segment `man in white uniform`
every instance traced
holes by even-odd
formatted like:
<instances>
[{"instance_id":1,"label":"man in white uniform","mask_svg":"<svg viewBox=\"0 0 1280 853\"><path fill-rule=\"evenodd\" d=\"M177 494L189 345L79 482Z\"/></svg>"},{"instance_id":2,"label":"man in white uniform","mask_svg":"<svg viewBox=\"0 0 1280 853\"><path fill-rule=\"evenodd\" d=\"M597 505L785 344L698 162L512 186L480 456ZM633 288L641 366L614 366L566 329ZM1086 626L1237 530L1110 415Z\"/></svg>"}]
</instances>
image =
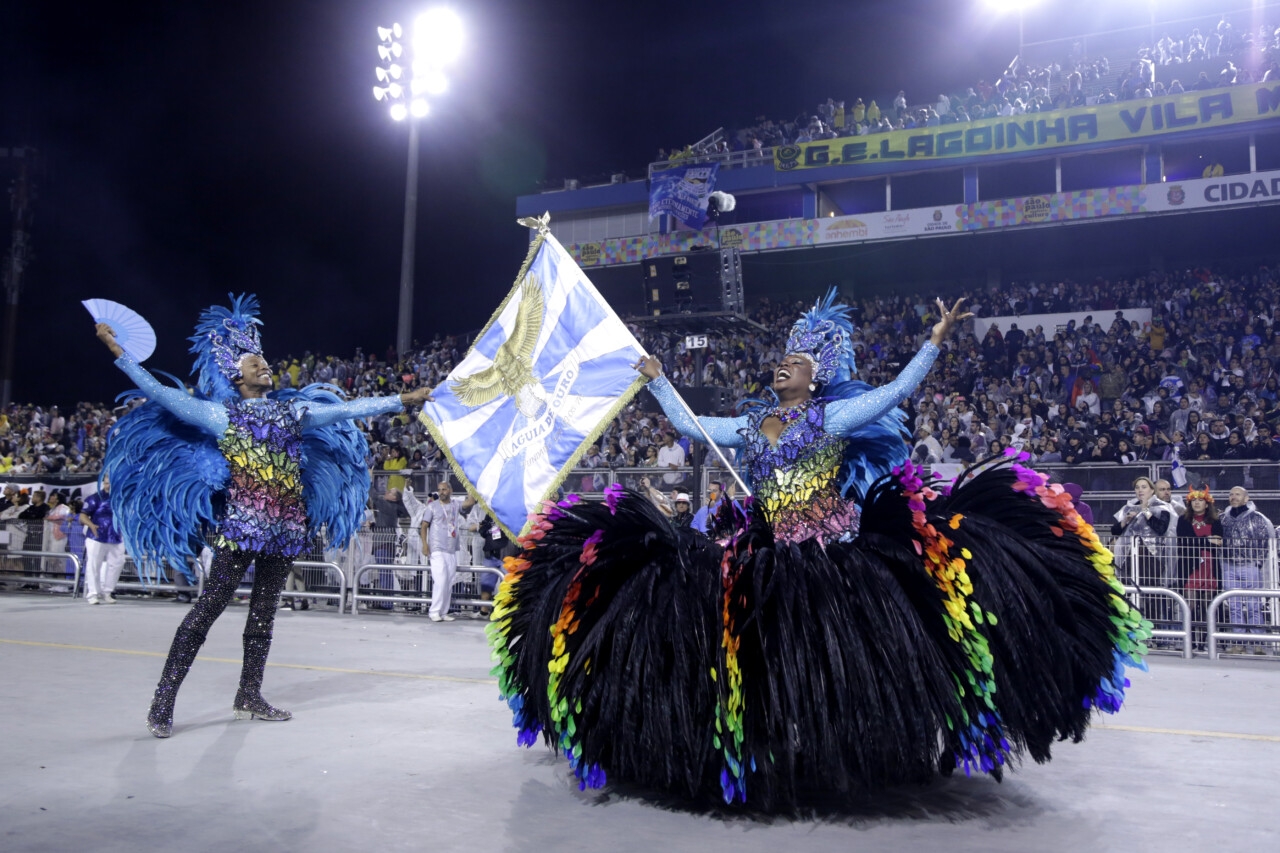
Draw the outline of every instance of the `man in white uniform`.
<instances>
[{"instance_id":1,"label":"man in white uniform","mask_svg":"<svg viewBox=\"0 0 1280 853\"><path fill-rule=\"evenodd\" d=\"M432 577L432 593L429 615L432 622L453 621L454 617L449 614L452 589L457 569L457 554L459 529L459 507L453 503L451 484L446 479L441 481L437 489L438 499L428 504L421 523L420 538L426 545ZM460 508L463 513L469 511L475 502L469 495Z\"/></svg>"}]
</instances>

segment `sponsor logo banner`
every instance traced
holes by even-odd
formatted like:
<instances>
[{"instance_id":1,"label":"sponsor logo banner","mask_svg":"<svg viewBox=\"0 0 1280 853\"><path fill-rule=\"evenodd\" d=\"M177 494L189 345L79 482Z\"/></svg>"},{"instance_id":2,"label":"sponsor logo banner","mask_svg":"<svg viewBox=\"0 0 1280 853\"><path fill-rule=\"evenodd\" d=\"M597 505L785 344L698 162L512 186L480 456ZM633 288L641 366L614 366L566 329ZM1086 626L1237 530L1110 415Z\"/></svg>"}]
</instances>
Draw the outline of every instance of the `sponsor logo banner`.
<instances>
[{"instance_id":1,"label":"sponsor logo banner","mask_svg":"<svg viewBox=\"0 0 1280 853\"><path fill-rule=\"evenodd\" d=\"M1280 170L1242 175L1189 180L1150 185L1146 189L1146 210L1159 211L1243 205L1280 201Z\"/></svg>"},{"instance_id":2,"label":"sponsor logo banner","mask_svg":"<svg viewBox=\"0 0 1280 853\"><path fill-rule=\"evenodd\" d=\"M1135 140L1190 130L1254 123L1276 122L1280 117L1280 85L1274 82L1194 92L1157 98L1022 115L813 142L774 148L774 165L780 172L840 165L854 168L887 163L995 156L1031 151L1061 149L1101 142Z\"/></svg>"},{"instance_id":3,"label":"sponsor logo banner","mask_svg":"<svg viewBox=\"0 0 1280 853\"><path fill-rule=\"evenodd\" d=\"M956 233L1195 209L1280 203L1280 170L1245 175L1054 193L931 208L873 212L805 220L782 220L722 227L720 231L721 246L752 252ZM696 247L715 247L716 231L711 228L700 232L682 231L578 244L568 247L571 254L585 265L598 266L637 263L648 258L689 252Z\"/></svg>"}]
</instances>

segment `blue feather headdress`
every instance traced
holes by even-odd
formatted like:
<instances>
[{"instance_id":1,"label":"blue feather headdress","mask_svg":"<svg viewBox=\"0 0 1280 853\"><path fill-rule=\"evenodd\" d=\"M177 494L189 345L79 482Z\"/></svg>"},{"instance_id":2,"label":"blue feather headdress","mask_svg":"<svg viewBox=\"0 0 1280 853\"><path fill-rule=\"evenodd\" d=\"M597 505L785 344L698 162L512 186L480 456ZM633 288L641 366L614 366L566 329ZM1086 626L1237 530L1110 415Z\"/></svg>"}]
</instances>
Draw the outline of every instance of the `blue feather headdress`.
<instances>
[{"instance_id":1,"label":"blue feather headdress","mask_svg":"<svg viewBox=\"0 0 1280 853\"><path fill-rule=\"evenodd\" d=\"M193 336L188 339L193 343L189 351L196 356L192 372L197 378L196 386L200 394L208 399L221 402L240 397L234 383L241 378L240 360L247 355L263 355L257 327L262 323L258 319L259 305L256 295L244 294L237 297L229 293L230 307L212 306L202 311Z\"/></svg>"},{"instance_id":2,"label":"blue feather headdress","mask_svg":"<svg viewBox=\"0 0 1280 853\"><path fill-rule=\"evenodd\" d=\"M850 307L835 303L837 292L834 287L793 325L786 347L787 354L802 354L812 361L814 381L822 384L822 397L828 400L852 399L872 390L871 386L854 378L856 370ZM876 421L866 424L849 436L839 478L842 494L859 501L877 480L886 475L909 458L904 438L905 413L895 407Z\"/></svg>"},{"instance_id":3,"label":"blue feather headdress","mask_svg":"<svg viewBox=\"0 0 1280 853\"><path fill-rule=\"evenodd\" d=\"M856 373L856 363L852 344L853 328L849 317L850 309L846 304L835 305L836 288L832 287L823 298L819 299L812 309L801 316L793 326L786 344L786 353L803 355L812 362L814 381L825 386L833 382L842 383L851 380Z\"/></svg>"}]
</instances>

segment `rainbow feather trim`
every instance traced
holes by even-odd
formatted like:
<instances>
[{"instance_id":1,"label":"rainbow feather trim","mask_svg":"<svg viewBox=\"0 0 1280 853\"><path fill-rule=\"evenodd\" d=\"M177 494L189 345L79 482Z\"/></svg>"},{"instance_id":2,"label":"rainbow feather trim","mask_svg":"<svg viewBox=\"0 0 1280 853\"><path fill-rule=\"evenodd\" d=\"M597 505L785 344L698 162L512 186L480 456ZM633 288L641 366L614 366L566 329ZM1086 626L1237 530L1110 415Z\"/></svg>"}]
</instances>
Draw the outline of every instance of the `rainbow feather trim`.
<instances>
[{"instance_id":1,"label":"rainbow feather trim","mask_svg":"<svg viewBox=\"0 0 1280 853\"><path fill-rule=\"evenodd\" d=\"M1019 478L1013 489L1036 495L1044 505L1056 511L1062 519L1061 526L1052 529L1057 536L1073 533L1088 550L1088 559L1100 578L1111 590L1110 597L1114 670L1101 680L1093 696L1083 698L1084 708L1094 707L1106 713L1116 713L1121 709L1130 681L1124 673L1127 667L1147 671L1146 657L1153 624L1125 599L1125 591L1115 574L1114 555L1100 541L1092 525L1085 521L1076 509L1073 500L1060 484L1049 485L1047 476L1015 462L1011 467ZM1021 453L1017 458L1024 462L1030 457Z\"/></svg>"},{"instance_id":2,"label":"rainbow feather trim","mask_svg":"<svg viewBox=\"0 0 1280 853\"><path fill-rule=\"evenodd\" d=\"M1002 732L1001 718L995 701L996 686L992 669L993 659L987 640L978 626L985 623L996 625L996 615L984 612L977 602L969 600L974 588L966 570L966 561L973 556L965 547L953 554L954 542L927 520L925 503L939 496L923 479L924 469L909 461L894 470L912 515L912 524L919 539L915 544L927 571L943 596L944 620L950 639L962 647L969 665L965 671L953 675L962 716L960 720L946 719L960 747L956 760L968 775L974 768L989 773L1009 762L1011 747ZM956 513L947 522L952 529L958 529L964 517Z\"/></svg>"}]
</instances>

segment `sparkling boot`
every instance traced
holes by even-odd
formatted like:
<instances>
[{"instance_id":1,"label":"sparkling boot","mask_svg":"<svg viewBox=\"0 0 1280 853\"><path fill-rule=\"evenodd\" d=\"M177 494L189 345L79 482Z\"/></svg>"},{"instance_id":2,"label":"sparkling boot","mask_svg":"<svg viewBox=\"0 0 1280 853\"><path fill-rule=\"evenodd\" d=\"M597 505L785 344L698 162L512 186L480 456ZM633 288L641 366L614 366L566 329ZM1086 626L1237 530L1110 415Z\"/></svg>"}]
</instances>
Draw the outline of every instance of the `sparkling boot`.
<instances>
[{"instance_id":1,"label":"sparkling boot","mask_svg":"<svg viewBox=\"0 0 1280 853\"><path fill-rule=\"evenodd\" d=\"M258 719L272 721L284 721L292 718L291 712L273 707L263 699L260 692L266 663L271 643L271 635L251 635L247 634L243 636L244 654L240 686L234 702L234 715L236 719Z\"/></svg>"},{"instance_id":2,"label":"sparkling boot","mask_svg":"<svg viewBox=\"0 0 1280 853\"><path fill-rule=\"evenodd\" d=\"M199 632L180 628L176 633L160 680L156 689L147 720L147 728L156 738L168 738L172 735L173 713L178 690L205 639L205 635Z\"/></svg>"}]
</instances>

